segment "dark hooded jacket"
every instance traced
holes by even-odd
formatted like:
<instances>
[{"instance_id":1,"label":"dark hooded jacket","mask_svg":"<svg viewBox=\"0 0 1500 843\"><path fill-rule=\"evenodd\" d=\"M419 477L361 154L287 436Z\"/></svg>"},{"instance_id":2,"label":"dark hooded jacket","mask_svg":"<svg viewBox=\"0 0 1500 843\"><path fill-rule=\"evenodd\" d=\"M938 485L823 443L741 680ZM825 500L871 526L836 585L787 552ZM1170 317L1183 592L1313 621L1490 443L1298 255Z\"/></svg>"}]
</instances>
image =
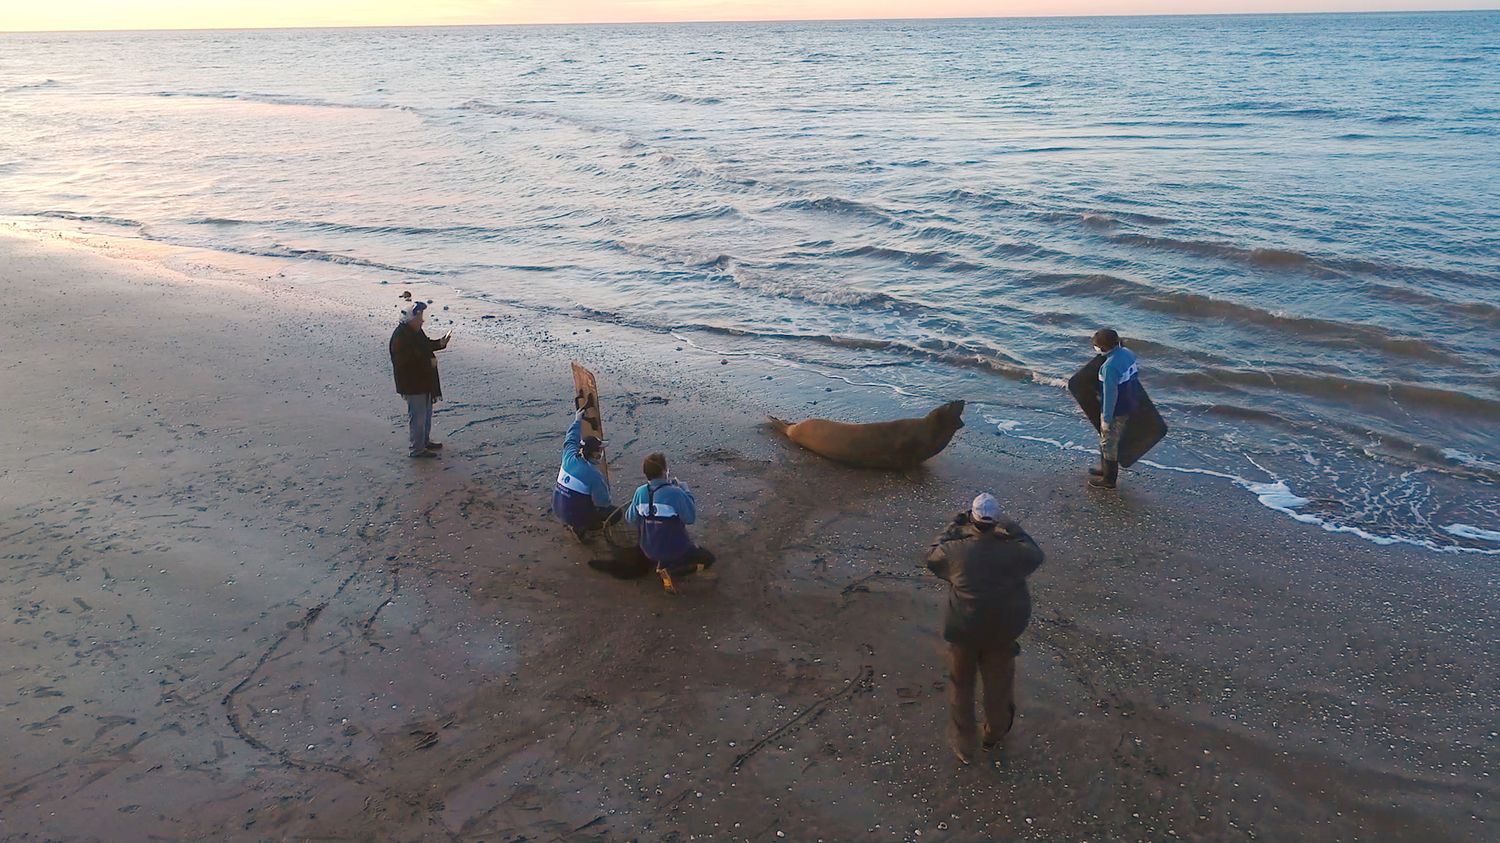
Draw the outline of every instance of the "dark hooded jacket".
<instances>
[{"instance_id":1,"label":"dark hooded jacket","mask_svg":"<svg viewBox=\"0 0 1500 843\"><path fill-rule=\"evenodd\" d=\"M949 643L982 648L999 646L1020 636L1027 626L1032 610L1026 578L1042 564L1044 555L1035 542L1014 521L981 531L964 512L936 542L927 560L927 567L950 584L948 605L945 616L944 637Z\"/></svg>"},{"instance_id":2,"label":"dark hooded jacket","mask_svg":"<svg viewBox=\"0 0 1500 843\"><path fill-rule=\"evenodd\" d=\"M401 323L390 338L389 349L397 392L403 395L429 395L435 398L442 396L435 352L440 343L429 338L424 331L408 323Z\"/></svg>"}]
</instances>

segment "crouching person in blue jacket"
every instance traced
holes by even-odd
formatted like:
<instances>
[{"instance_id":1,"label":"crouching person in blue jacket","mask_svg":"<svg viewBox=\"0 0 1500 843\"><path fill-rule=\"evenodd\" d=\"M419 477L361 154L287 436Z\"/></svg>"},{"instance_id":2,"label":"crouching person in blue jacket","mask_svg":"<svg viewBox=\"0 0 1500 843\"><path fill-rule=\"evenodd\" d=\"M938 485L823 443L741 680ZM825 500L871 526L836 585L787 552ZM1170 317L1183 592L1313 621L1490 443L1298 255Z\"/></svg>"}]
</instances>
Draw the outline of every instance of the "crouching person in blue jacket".
<instances>
[{"instance_id":1,"label":"crouching person in blue jacket","mask_svg":"<svg viewBox=\"0 0 1500 843\"><path fill-rule=\"evenodd\" d=\"M644 460L643 471L648 482L638 488L626 513L627 521L638 526L640 551L655 567L665 590L673 595L678 593L674 580L703 570L714 563L714 554L693 545L686 528L697 520L695 502L690 489L669 476L665 455L656 452Z\"/></svg>"},{"instance_id":2,"label":"crouching person in blue jacket","mask_svg":"<svg viewBox=\"0 0 1500 843\"><path fill-rule=\"evenodd\" d=\"M612 506L608 485L597 465L603 456L603 442L596 437L582 437L582 421L585 411L578 409L565 437L561 464L553 497L553 513L581 540L586 539L588 533L601 529L610 521L616 509Z\"/></svg>"}]
</instances>

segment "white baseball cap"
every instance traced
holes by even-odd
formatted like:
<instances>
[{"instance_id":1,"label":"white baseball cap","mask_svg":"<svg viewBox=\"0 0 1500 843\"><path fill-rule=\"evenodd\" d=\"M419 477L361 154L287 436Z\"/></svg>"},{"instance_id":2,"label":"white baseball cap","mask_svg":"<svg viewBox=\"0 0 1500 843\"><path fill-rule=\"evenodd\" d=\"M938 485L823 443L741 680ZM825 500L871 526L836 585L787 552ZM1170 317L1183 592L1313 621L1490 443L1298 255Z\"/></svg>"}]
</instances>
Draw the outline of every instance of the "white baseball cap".
<instances>
[{"instance_id":1,"label":"white baseball cap","mask_svg":"<svg viewBox=\"0 0 1500 843\"><path fill-rule=\"evenodd\" d=\"M997 500L991 493L982 493L973 500L971 507L971 516L975 521L993 524L998 522L1001 516L1001 510Z\"/></svg>"}]
</instances>

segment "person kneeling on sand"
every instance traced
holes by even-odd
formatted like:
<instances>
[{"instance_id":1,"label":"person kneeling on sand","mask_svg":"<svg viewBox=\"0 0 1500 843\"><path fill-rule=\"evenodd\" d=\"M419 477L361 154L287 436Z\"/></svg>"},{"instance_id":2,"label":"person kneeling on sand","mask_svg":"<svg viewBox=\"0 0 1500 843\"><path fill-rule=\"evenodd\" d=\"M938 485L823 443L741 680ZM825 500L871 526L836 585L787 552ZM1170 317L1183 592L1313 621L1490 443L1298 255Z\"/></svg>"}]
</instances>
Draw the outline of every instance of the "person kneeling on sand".
<instances>
[{"instance_id":1,"label":"person kneeling on sand","mask_svg":"<svg viewBox=\"0 0 1500 843\"><path fill-rule=\"evenodd\" d=\"M696 520L695 500L690 489L669 476L665 455L654 452L643 461L643 471L648 482L638 488L626 513L627 520L639 528L639 548L643 555L654 564L666 592L678 594L674 580L702 570L712 565L715 558L711 553L693 544L685 528Z\"/></svg>"},{"instance_id":2,"label":"person kneeling on sand","mask_svg":"<svg viewBox=\"0 0 1500 843\"><path fill-rule=\"evenodd\" d=\"M397 391L406 399L408 407L410 456L414 458L433 458L442 445L430 439L434 403L442 397L435 351L446 349L452 334L435 341L423 331L426 303L419 301L402 307L400 321L389 342L389 350Z\"/></svg>"},{"instance_id":3,"label":"person kneeling on sand","mask_svg":"<svg viewBox=\"0 0 1500 843\"><path fill-rule=\"evenodd\" d=\"M976 673L982 679L984 694L983 746L992 749L1009 731L1016 715L1013 697L1017 640L1028 624L1032 606L1026 580L1043 562L1043 552L1017 523L1004 517L995 498L986 492L975 498L969 512L959 514L927 556L927 568L950 584L943 636L947 643L949 723L948 736L955 754L964 765L971 762L976 748L975 699Z\"/></svg>"},{"instance_id":4,"label":"person kneeling on sand","mask_svg":"<svg viewBox=\"0 0 1500 843\"><path fill-rule=\"evenodd\" d=\"M595 436L582 437L582 423L586 411L578 408L565 436L561 464L553 497L553 513L582 541L588 533L601 529L609 522L616 511L612 504L607 482L597 465L603 457L603 442Z\"/></svg>"}]
</instances>

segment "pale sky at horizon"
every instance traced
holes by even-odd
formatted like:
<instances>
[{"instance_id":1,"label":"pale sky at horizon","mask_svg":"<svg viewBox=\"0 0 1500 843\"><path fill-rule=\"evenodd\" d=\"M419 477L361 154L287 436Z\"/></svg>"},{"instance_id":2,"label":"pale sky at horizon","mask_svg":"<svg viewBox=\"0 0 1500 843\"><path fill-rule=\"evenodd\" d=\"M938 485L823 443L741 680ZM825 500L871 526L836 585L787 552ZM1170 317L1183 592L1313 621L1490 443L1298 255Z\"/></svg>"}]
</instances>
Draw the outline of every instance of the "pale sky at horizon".
<instances>
[{"instance_id":1,"label":"pale sky at horizon","mask_svg":"<svg viewBox=\"0 0 1500 843\"><path fill-rule=\"evenodd\" d=\"M1495 0L1221 0L570 0L253 0L55 0L50 3L4 0L0 13L0 32L11 31L429 25L839 19L992 17L1058 15L1200 14L1289 12L1476 10L1497 8Z\"/></svg>"}]
</instances>

